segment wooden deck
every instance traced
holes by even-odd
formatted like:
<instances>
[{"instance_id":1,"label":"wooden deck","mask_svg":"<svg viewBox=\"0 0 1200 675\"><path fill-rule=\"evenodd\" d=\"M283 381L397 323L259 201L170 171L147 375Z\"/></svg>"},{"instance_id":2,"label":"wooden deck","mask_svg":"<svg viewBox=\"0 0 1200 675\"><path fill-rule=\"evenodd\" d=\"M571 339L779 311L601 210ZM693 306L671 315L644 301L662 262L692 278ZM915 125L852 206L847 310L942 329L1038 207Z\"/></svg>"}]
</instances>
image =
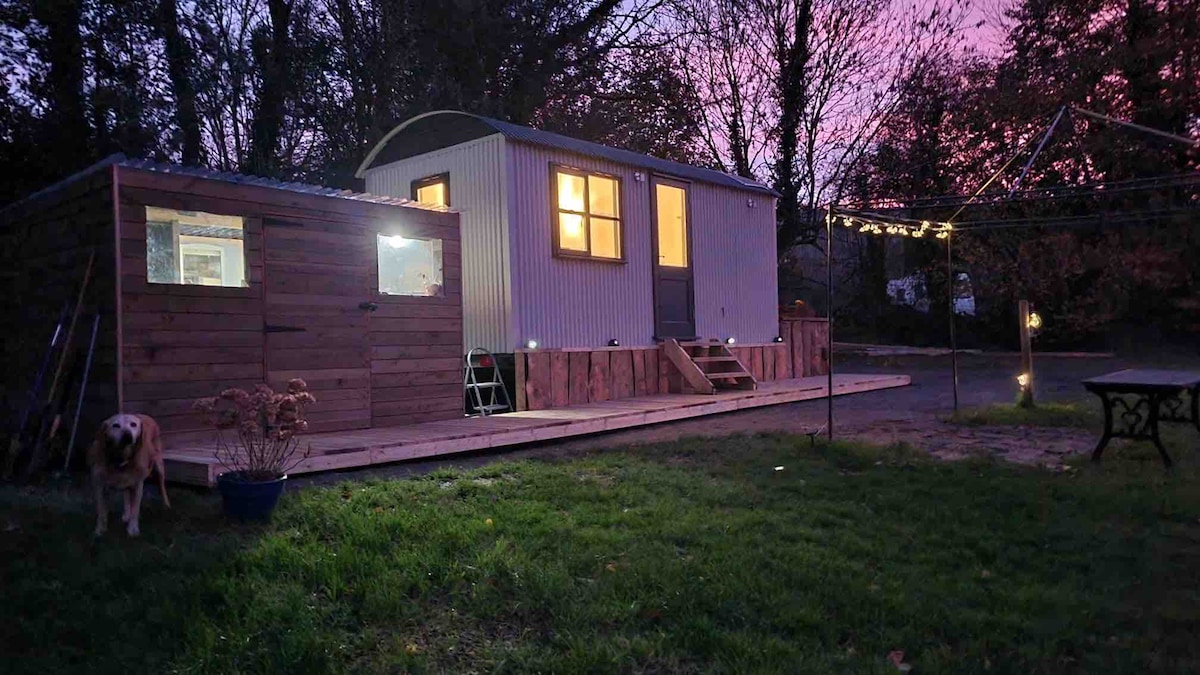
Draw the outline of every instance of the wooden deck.
<instances>
[{"instance_id":1,"label":"wooden deck","mask_svg":"<svg viewBox=\"0 0 1200 675\"><path fill-rule=\"evenodd\" d=\"M305 437L312 449L311 456L293 470L293 474L359 467L585 435L770 405L822 398L826 395L826 376L761 382L757 390L720 392L713 395L667 394L630 398L562 408L501 414L483 418L469 418L404 426L318 434ZM170 447L165 452L169 481L211 486L222 469L212 455L212 446ZM902 375L871 375L839 374L834 376L834 392L836 396L909 385L910 377Z\"/></svg>"}]
</instances>

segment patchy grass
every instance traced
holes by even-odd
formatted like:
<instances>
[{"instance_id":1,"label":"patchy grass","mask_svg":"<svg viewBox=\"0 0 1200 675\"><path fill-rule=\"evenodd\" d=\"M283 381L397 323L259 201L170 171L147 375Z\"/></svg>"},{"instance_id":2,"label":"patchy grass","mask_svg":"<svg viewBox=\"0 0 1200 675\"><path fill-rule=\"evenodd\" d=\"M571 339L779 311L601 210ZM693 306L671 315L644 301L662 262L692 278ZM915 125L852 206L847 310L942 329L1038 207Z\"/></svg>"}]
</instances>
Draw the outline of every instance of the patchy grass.
<instances>
[{"instance_id":1,"label":"patchy grass","mask_svg":"<svg viewBox=\"0 0 1200 675\"><path fill-rule=\"evenodd\" d=\"M0 490L0 501L22 528L0 534L4 620L0 628L7 672L584 672L895 672L885 656L899 649L918 672L1197 672L1200 662L1200 493L1194 461L1168 475L1152 462L1115 461L1061 474L976 462L932 463L908 447L809 446L805 437L760 436L694 440L611 451L565 461L501 463L470 472L446 470L408 481L358 482L289 494L270 527L225 526L213 497L176 489L171 513L149 501L140 541L114 536L91 543L89 509L82 492Z\"/></svg>"},{"instance_id":2,"label":"patchy grass","mask_svg":"<svg viewBox=\"0 0 1200 675\"><path fill-rule=\"evenodd\" d=\"M1096 429L1103 429L1103 414L1098 404L1071 402L1046 402L1040 403L1031 408L1026 408L1013 404L995 404L987 406L962 410L948 417L947 421L968 426L986 426L990 425L1015 426L1070 427Z\"/></svg>"}]
</instances>

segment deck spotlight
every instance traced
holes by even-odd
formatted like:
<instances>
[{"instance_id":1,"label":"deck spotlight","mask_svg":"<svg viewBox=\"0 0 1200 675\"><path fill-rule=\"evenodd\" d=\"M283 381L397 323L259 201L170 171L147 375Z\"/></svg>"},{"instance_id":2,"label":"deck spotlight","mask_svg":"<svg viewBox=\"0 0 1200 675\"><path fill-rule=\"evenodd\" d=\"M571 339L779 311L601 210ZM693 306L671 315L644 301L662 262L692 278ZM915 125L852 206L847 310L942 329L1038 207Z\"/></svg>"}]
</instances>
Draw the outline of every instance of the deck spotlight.
<instances>
[{"instance_id":1,"label":"deck spotlight","mask_svg":"<svg viewBox=\"0 0 1200 675\"><path fill-rule=\"evenodd\" d=\"M527 341L525 346L529 350L536 350L539 344L537 340L531 339Z\"/></svg>"},{"instance_id":2,"label":"deck spotlight","mask_svg":"<svg viewBox=\"0 0 1200 675\"><path fill-rule=\"evenodd\" d=\"M620 342L617 339L613 338L608 341L608 346L612 347L616 347L620 346Z\"/></svg>"},{"instance_id":3,"label":"deck spotlight","mask_svg":"<svg viewBox=\"0 0 1200 675\"><path fill-rule=\"evenodd\" d=\"M731 336L725 339L725 343L728 345L732 345L736 342L735 338Z\"/></svg>"}]
</instances>

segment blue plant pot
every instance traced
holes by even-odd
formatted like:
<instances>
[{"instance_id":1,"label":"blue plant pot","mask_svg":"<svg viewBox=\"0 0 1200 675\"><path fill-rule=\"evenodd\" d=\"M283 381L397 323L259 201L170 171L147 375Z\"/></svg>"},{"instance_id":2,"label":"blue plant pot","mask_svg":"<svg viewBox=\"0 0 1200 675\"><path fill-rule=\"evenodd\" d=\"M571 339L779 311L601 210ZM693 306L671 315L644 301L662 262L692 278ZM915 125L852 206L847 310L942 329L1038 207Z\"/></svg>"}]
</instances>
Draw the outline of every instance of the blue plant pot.
<instances>
[{"instance_id":1,"label":"blue plant pot","mask_svg":"<svg viewBox=\"0 0 1200 675\"><path fill-rule=\"evenodd\" d=\"M285 475L273 480L264 481L256 480L247 480L242 472L228 472L220 475L217 480L218 488L221 494L225 513L229 518L240 521L268 521L285 487L287 476Z\"/></svg>"}]
</instances>

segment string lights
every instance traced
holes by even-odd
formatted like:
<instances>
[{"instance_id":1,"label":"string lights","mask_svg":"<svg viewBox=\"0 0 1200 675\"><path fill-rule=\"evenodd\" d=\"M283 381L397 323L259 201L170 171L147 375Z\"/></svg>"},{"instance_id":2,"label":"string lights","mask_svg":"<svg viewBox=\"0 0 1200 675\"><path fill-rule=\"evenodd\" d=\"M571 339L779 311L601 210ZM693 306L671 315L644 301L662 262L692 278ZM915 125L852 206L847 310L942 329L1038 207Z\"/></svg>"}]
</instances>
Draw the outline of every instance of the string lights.
<instances>
[{"instance_id":1,"label":"string lights","mask_svg":"<svg viewBox=\"0 0 1200 675\"><path fill-rule=\"evenodd\" d=\"M879 220L871 219L856 215L831 215L834 221L840 221L843 226L850 229L856 229L859 233L879 235L901 236L916 238L932 236L938 239L947 239L954 228L950 222L938 222L925 220L918 223L909 223Z\"/></svg>"}]
</instances>

